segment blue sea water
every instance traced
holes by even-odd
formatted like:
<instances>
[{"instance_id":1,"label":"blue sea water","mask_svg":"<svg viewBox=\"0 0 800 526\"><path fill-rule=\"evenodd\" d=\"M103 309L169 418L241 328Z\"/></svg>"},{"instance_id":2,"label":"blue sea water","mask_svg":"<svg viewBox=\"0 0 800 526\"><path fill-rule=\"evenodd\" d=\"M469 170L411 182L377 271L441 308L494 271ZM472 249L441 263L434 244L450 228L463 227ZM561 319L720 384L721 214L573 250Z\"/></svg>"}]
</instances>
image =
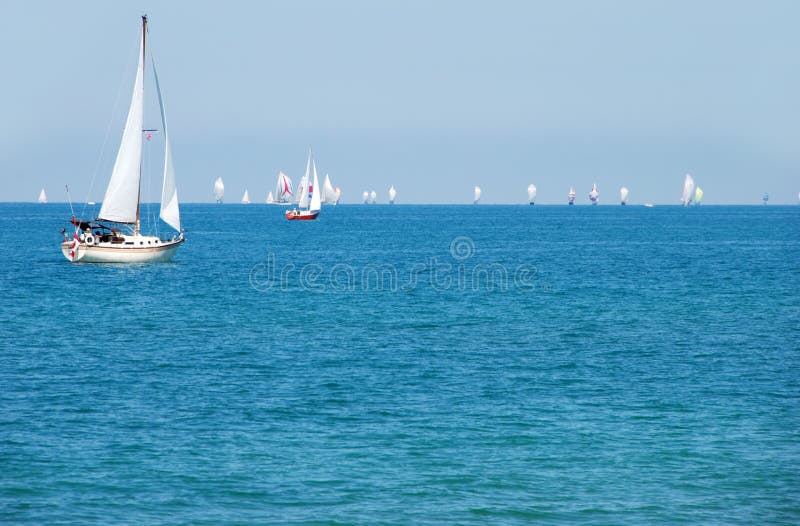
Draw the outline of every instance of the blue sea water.
<instances>
[{"instance_id":1,"label":"blue sea water","mask_svg":"<svg viewBox=\"0 0 800 526\"><path fill-rule=\"evenodd\" d=\"M282 206L183 205L187 240L171 264L132 266L70 264L57 248L69 210L66 205L1 204L0 234L6 253L0 291L0 524L677 524L799 524L800 513L800 207L349 206L325 207L318 222L286 222Z\"/></svg>"}]
</instances>

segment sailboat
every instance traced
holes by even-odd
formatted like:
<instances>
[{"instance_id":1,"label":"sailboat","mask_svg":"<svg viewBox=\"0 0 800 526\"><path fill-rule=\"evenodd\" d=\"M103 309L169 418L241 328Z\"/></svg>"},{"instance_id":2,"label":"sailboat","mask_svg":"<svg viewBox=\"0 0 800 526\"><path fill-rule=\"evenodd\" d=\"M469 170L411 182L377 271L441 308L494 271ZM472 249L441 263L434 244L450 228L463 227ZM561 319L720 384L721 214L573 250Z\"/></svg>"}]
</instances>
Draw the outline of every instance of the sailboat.
<instances>
[{"instance_id":1,"label":"sailboat","mask_svg":"<svg viewBox=\"0 0 800 526\"><path fill-rule=\"evenodd\" d=\"M337 205L341 194L341 192L338 188L334 188L331 182L330 178L328 174L326 174L322 189L321 199L324 204Z\"/></svg>"},{"instance_id":2,"label":"sailboat","mask_svg":"<svg viewBox=\"0 0 800 526\"><path fill-rule=\"evenodd\" d=\"M390 188L388 193L389 197L389 204L394 204L395 199L397 193L393 185Z\"/></svg>"},{"instance_id":3,"label":"sailboat","mask_svg":"<svg viewBox=\"0 0 800 526\"><path fill-rule=\"evenodd\" d=\"M479 186L475 186L474 189L474 197L473 204L478 204L479 201L481 196L481 189Z\"/></svg>"},{"instance_id":4,"label":"sailboat","mask_svg":"<svg viewBox=\"0 0 800 526\"><path fill-rule=\"evenodd\" d=\"M695 188L695 184L693 179L691 175L687 173L685 176L683 191L681 199L681 203L685 206L689 206L691 204L694 197Z\"/></svg>"},{"instance_id":5,"label":"sailboat","mask_svg":"<svg viewBox=\"0 0 800 526\"><path fill-rule=\"evenodd\" d=\"M140 230L140 198L144 108L144 80L146 53L147 17L143 15L139 58L130 107L115 163L98 218L92 221L77 220L74 215L71 222L76 228L72 239L65 238L60 246L64 257L73 262L96 263L141 263L167 261L171 260L180 244L184 242L179 213L179 207L164 104L154 61L152 62L155 85L159 103L165 145L163 182L160 211L160 218L177 232L169 238L161 238L157 236L143 235Z\"/></svg>"},{"instance_id":6,"label":"sailboat","mask_svg":"<svg viewBox=\"0 0 800 526\"><path fill-rule=\"evenodd\" d=\"M597 205L598 203L599 197L599 193L596 186L595 182L592 189L589 193L589 198L592 203L592 205Z\"/></svg>"},{"instance_id":7,"label":"sailboat","mask_svg":"<svg viewBox=\"0 0 800 526\"><path fill-rule=\"evenodd\" d=\"M700 205L703 197L703 192L702 188L698 186L695 191L695 196L694 200L696 205Z\"/></svg>"},{"instance_id":8,"label":"sailboat","mask_svg":"<svg viewBox=\"0 0 800 526\"><path fill-rule=\"evenodd\" d=\"M364 191L362 194L362 200L364 204L369 204L369 193L368 191Z\"/></svg>"},{"instance_id":9,"label":"sailboat","mask_svg":"<svg viewBox=\"0 0 800 526\"><path fill-rule=\"evenodd\" d=\"M321 193L319 187L317 172L311 149L309 151L306 173L303 179L306 181L312 181L311 184L305 184L302 186L300 198L298 205L301 209L286 210L285 215L287 220L312 220L318 217L321 207Z\"/></svg>"},{"instance_id":10,"label":"sailboat","mask_svg":"<svg viewBox=\"0 0 800 526\"><path fill-rule=\"evenodd\" d=\"M527 189L528 196L528 200L530 205L534 205L535 203L535 198L537 193L537 189L535 185L534 184L530 184Z\"/></svg>"},{"instance_id":11,"label":"sailboat","mask_svg":"<svg viewBox=\"0 0 800 526\"><path fill-rule=\"evenodd\" d=\"M290 203L293 196L293 188L291 180L286 174L280 171L277 178L275 193L276 198L275 202L278 204L283 203Z\"/></svg>"},{"instance_id":12,"label":"sailboat","mask_svg":"<svg viewBox=\"0 0 800 526\"><path fill-rule=\"evenodd\" d=\"M625 206L627 203L629 192L628 188L623 186L620 190L620 195L621 205Z\"/></svg>"},{"instance_id":13,"label":"sailboat","mask_svg":"<svg viewBox=\"0 0 800 526\"><path fill-rule=\"evenodd\" d=\"M762 201L763 205L767 205L768 203L769 198L769 194L766 192L765 192L762 197Z\"/></svg>"},{"instance_id":14,"label":"sailboat","mask_svg":"<svg viewBox=\"0 0 800 526\"><path fill-rule=\"evenodd\" d=\"M215 181L214 186L214 194L215 200L217 204L222 204L224 195L224 184L222 178L218 177Z\"/></svg>"},{"instance_id":15,"label":"sailboat","mask_svg":"<svg viewBox=\"0 0 800 526\"><path fill-rule=\"evenodd\" d=\"M306 173L300 180L298 184L298 190L294 197L295 197L294 202L297 204L299 204L304 193L307 189L309 177ZM300 206L306 206L305 204Z\"/></svg>"},{"instance_id":16,"label":"sailboat","mask_svg":"<svg viewBox=\"0 0 800 526\"><path fill-rule=\"evenodd\" d=\"M267 204L274 204L275 202L274 197L272 192L270 191L268 194L266 201Z\"/></svg>"},{"instance_id":17,"label":"sailboat","mask_svg":"<svg viewBox=\"0 0 800 526\"><path fill-rule=\"evenodd\" d=\"M247 189L246 189L241 200L241 203L244 204L250 204L251 202L249 197L249 193Z\"/></svg>"},{"instance_id":18,"label":"sailboat","mask_svg":"<svg viewBox=\"0 0 800 526\"><path fill-rule=\"evenodd\" d=\"M370 204L374 204L376 203L377 195L376 191L372 190L370 194Z\"/></svg>"},{"instance_id":19,"label":"sailboat","mask_svg":"<svg viewBox=\"0 0 800 526\"><path fill-rule=\"evenodd\" d=\"M42 188L39 195L38 199L38 203L42 204L46 204L47 202L47 197L44 188Z\"/></svg>"},{"instance_id":20,"label":"sailboat","mask_svg":"<svg viewBox=\"0 0 800 526\"><path fill-rule=\"evenodd\" d=\"M573 207L576 194L576 193L573 187L571 185L568 195L568 204Z\"/></svg>"}]
</instances>

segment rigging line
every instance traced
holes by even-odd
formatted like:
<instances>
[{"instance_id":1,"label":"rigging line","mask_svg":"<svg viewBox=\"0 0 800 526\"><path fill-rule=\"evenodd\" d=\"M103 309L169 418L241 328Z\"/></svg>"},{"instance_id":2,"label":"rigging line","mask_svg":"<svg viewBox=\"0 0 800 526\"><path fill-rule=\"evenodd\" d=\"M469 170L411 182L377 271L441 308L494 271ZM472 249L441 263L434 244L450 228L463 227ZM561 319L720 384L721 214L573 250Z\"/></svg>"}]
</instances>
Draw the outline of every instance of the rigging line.
<instances>
[{"instance_id":1,"label":"rigging line","mask_svg":"<svg viewBox=\"0 0 800 526\"><path fill-rule=\"evenodd\" d=\"M81 213L81 216L83 216L90 200L92 190L102 162L105 155L106 149L115 115L119 106L120 97L128 76L126 73L131 70L131 62L137 58L140 45L138 42L135 46L136 52L128 60L122 73L111 114L107 127L104 139L97 159L95 165Z\"/></svg>"}]
</instances>

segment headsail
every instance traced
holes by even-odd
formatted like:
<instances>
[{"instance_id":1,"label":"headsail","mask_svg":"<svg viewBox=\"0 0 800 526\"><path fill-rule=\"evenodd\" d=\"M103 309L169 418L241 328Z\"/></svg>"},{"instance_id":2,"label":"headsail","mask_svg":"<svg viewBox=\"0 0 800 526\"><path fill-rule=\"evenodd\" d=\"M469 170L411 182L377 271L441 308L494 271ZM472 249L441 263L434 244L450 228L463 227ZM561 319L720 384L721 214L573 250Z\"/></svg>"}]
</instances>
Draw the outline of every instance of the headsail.
<instances>
[{"instance_id":1,"label":"headsail","mask_svg":"<svg viewBox=\"0 0 800 526\"><path fill-rule=\"evenodd\" d=\"M321 194L318 180L317 171L314 163L313 170L313 181L312 185L309 185L310 203L309 212L318 212L321 208Z\"/></svg>"},{"instance_id":2,"label":"headsail","mask_svg":"<svg viewBox=\"0 0 800 526\"><path fill-rule=\"evenodd\" d=\"M176 184L169 139L165 108L162 94L154 60L152 60L153 70L162 121L163 130L165 141L165 160L160 213L160 217L177 231L181 230L180 216Z\"/></svg>"},{"instance_id":3,"label":"headsail","mask_svg":"<svg viewBox=\"0 0 800 526\"><path fill-rule=\"evenodd\" d=\"M137 72L131 103L125 127L110 181L105 194L98 219L122 223L135 223L138 219L143 123L144 88L143 84L144 66L144 54L146 22L142 34Z\"/></svg>"}]
</instances>

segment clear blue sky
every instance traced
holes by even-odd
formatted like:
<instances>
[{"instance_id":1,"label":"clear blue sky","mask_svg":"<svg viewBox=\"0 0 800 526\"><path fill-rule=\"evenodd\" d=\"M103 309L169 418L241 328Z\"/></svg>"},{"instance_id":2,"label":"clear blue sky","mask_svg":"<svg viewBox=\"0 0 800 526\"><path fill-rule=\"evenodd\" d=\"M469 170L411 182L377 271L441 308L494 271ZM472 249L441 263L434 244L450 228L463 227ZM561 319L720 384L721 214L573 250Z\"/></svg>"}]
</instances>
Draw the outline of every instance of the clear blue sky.
<instances>
[{"instance_id":1,"label":"clear blue sky","mask_svg":"<svg viewBox=\"0 0 800 526\"><path fill-rule=\"evenodd\" d=\"M616 202L620 185L629 186L632 202L678 203L685 171L692 173L710 203L757 203L767 190L772 202L797 203L800 181L800 1L552 1L252 2L142 1L50 2L13 0L4 4L0 51L4 72L0 91L6 128L0 147L1 201L29 201L45 186L52 201L64 199L63 185L69 184L75 199L101 200L121 135L133 80L140 14L150 15L150 41L166 98L181 201L210 201L214 178L224 177L228 202L237 201L246 187L254 200L263 200L281 168L296 181L304 168L307 146L313 145L319 168L343 189L343 202L357 202L363 189L375 189L384 202L389 185L396 186L400 203L469 203L475 183L482 187L485 203L524 203L528 183L536 183L541 203L563 203L572 184L581 203L596 180L604 203ZM151 184L146 191L157 197L158 167ZM92 193L88 188L98 165Z\"/></svg>"}]
</instances>

